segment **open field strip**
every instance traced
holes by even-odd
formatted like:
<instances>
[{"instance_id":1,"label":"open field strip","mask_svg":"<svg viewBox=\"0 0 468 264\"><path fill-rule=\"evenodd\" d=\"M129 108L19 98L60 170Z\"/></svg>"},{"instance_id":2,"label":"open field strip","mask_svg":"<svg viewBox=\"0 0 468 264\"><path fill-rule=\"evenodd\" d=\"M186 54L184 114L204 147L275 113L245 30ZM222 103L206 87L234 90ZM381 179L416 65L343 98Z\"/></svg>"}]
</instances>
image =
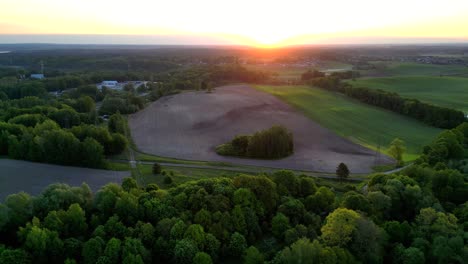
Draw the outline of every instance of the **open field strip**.
<instances>
[{"instance_id":1,"label":"open field strip","mask_svg":"<svg viewBox=\"0 0 468 264\"><path fill-rule=\"evenodd\" d=\"M399 76L395 77L369 78L362 78L355 81L348 81L348 83L356 87L365 87L375 89L379 89L397 93L403 97L414 98L429 103L449 108L460 110L466 113L468 112L468 78L458 77L454 77L424 76Z\"/></svg>"},{"instance_id":2,"label":"open field strip","mask_svg":"<svg viewBox=\"0 0 468 264\"><path fill-rule=\"evenodd\" d=\"M378 150L380 145L380 151L385 153L390 142L395 138L401 138L406 142L407 148L407 152L404 156L405 161L414 160L421 151L423 146L431 142L432 140L441 130L426 125L420 122L377 107L370 106L348 98L344 95L327 91L317 88L312 88L305 86L275 86L257 85L255 88L272 94L301 110L307 116L318 123L342 136L367 147Z\"/></svg>"}]
</instances>

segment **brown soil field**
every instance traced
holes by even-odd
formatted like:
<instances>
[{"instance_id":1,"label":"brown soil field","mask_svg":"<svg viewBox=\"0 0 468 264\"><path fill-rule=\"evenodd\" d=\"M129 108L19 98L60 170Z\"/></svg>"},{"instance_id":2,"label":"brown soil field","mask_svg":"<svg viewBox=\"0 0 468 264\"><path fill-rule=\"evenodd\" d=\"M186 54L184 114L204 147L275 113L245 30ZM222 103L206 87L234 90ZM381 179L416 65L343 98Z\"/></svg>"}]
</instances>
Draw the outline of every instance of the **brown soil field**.
<instances>
[{"instance_id":1,"label":"brown soil field","mask_svg":"<svg viewBox=\"0 0 468 264\"><path fill-rule=\"evenodd\" d=\"M0 203L4 198L10 194L17 193L23 191L32 195L38 195L49 185L55 183L64 183L73 186L80 186L83 182L87 183L94 192L109 182L121 183L124 177L129 177L131 172L123 171L114 171L64 166L7 159L0 159Z\"/></svg>"},{"instance_id":2,"label":"brown soil field","mask_svg":"<svg viewBox=\"0 0 468 264\"><path fill-rule=\"evenodd\" d=\"M322 172L335 172L337 165L341 162L346 163L352 173L371 173L371 166L392 163L391 158L381 155L379 164L375 163L375 152L341 137L314 122L279 99L273 96L254 89L246 85L230 85L216 88L213 93L199 92L187 92L161 98L143 110L129 117L129 124L134 142L141 151L156 155L181 159L227 162L237 164ZM220 156L215 151L216 146L229 141L238 134L250 134L277 124L285 126L293 133L295 148L294 155L278 160L260 160Z\"/></svg>"}]
</instances>

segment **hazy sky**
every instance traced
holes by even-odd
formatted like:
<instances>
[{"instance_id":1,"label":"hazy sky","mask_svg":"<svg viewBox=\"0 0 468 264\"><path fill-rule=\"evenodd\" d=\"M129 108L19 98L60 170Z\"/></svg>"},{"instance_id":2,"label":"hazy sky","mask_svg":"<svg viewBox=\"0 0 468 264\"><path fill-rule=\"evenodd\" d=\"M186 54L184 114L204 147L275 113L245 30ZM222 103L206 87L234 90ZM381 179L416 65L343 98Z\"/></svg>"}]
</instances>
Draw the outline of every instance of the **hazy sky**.
<instances>
[{"instance_id":1,"label":"hazy sky","mask_svg":"<svg viewBox=\"0 0 468 264\"><path fill-rule=\"evenodd\" d=\"M233 1L213 0L60 0L1 0L0 11L0 43L29 42L81 43L111 43L116 42L134 44L245 44L249 45L335 43L435 42L468 42L468 0L389 0L385 1L373 0L323 0L319 1L307 0L302 1L294 0L281 1L273 0L239 0ZM127 36L117 37L116 34L127 35L138 35L133 38ZM63 36L63 34L81 34L81 36ZM91 36L103 34L110 36Z\"/></svg>"}]
</instances>

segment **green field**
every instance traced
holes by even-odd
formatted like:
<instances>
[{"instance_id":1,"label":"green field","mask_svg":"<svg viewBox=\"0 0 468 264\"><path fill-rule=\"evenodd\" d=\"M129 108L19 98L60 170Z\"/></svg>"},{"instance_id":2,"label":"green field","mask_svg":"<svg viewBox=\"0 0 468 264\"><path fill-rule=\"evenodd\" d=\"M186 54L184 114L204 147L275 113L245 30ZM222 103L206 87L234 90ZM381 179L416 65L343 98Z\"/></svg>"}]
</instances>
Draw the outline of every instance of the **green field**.
<instances>
[{"instance_id":1,"label":"green field","mask_svg":"<svg viewBox=\"0 0 468 264\"><path fill-rule=\"evenodd\" d=\"M306 115L323 126L330 129L340 135L360 144L375 149L381 144L381 151L385 153L390 142L397 137L402 139L406 142L407 148L407 154L403 157L406 161L415 159L421 151L421 148L432 140L441 130L426 125L420 122L383 109L367 105L351 99L339 93L334 93L317 88L310 88L306 86L254 86L255 88L272 94L303 111Z\"/></svg>"},{"instance_id":2,"label":"green field","mask_svg":"<svg viewBox=\"0 0 468 264\"><path fill-rule=\"evenodd\" d=\"M468 112L468 78L458 77L410 76L405 77L395 77L369 78L359 79L355 81L349 81L350 84L357 87L365 87L385 90L397 93L404 97L413 98L426 102L445 107L452 108Z\"/></svg>"},{"instance_id":3,"label":"green field","mask_svg":"<svg viewBox=\"0 0 468 264\"><path fill-rule=\"evenodd\" d=\"M363 75L371 75L394 76L422 76L420 75L429 76L452 75L468 75L468 67L463 66L459 65L441 65L427 64L408 62L394 62L376 61L371 63L377 68L372 70L366 71L362 71Z\"/></svg>"},{"instance_id":4,"label":"green field","mask_svg":"<svg viewBox=\"0 0 468 264\"><path fill-rule=\"evenodd\" d=\"M243 65L248 69L269 72L277 74L276 77L281 80L296 80L300 79L301 75L305 72L310 69L316 69L325 72L339 71L348 70L352 70L352 65L340 62L334 61L323 61L318 67L314 67L298 65L285 65L276 63L264 64L251 64Z\"/></svg>"}]
</instances>

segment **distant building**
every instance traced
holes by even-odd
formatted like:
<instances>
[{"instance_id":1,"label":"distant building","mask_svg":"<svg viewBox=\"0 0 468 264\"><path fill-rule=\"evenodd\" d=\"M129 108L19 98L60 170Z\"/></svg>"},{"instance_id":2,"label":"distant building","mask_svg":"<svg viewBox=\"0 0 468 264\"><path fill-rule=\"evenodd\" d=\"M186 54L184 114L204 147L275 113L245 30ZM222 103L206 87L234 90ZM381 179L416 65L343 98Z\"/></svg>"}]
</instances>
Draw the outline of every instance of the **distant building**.
<instances>
[{"instance_id":1,"label":"distant building","mask_svg":"<svg viewBox=\"0 0 468 264\"><path fill-rule=\"evenodd\" d=\"M117 84L118 86L118 81L103 81L101 84L101 86L112 87L116 86Z\"/></svg>"},{"instance_id":2,"label":"distant building","mask_svg":"<svg viewBox=\"0 0 468 264\"><path fill-rule=\"evenodd\" d=\"M45 78L44 74L31 74L30 77L32 79L43 79Z\"/></svg>"}]
</instances>

